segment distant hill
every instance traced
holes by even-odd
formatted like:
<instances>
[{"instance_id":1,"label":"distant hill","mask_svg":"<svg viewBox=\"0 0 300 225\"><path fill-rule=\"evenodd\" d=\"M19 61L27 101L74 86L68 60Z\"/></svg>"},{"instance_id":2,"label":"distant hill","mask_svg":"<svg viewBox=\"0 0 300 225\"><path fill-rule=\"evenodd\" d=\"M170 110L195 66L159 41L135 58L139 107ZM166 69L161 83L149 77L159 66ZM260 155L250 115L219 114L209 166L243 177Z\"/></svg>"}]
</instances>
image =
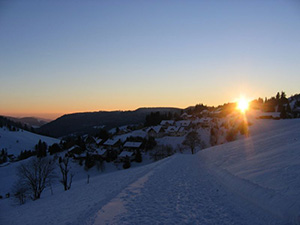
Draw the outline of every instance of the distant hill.
<instances>
[{"instance_id":1,"label":"distant hill","mask_svg":"<svg viewBox=\"0 0 300 225\"><path fill-rule=\"evenodd\" d=\"M65 115L51 122L44 125L37 130L38 132L43 134L48 135L55 137L60 137L72 134L83 134L87 133L92 134L96 133L99 129L99 127L104 126L108 130L112 128L127 125L144 123L146 116L153 112L167 113L169 112L176 113L180 113L182 109L174 108L140 108L134 111L113 111L109 112L105 111L95 112L91 112L77 113Z\"/></svg>"},{"instance_id":2,"label":"distant hill","mask_svg":"<svg viewBox=\"0 0 300 225\"><path fill-rule=\"evenodd\" d=\"M24 125L26 124L28 126L36 128L46 124L47 123L51 121L51 120L44 119L32 117L14 118L16 117L6 117L15 122L18 122Z\"/></svg>"}]
</instances>

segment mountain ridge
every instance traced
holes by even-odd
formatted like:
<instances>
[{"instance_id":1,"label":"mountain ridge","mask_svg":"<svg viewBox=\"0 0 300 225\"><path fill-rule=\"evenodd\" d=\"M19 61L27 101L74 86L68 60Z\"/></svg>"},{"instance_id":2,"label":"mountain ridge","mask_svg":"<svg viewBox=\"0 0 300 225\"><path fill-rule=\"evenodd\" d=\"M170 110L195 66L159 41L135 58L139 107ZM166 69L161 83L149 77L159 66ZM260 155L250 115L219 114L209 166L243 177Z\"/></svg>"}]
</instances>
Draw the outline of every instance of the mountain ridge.
<instances>
[{"instance_id":1,"label":"mountain ridge","mask_svg":"<svg viewBox=\"0 0 300 225\"><path fill-rule=\"evenodd\" d=\"M139 108L133 111L109 111L87 112L83 112L68 114L66 114L49 123L46 124L37 129L39 133L55 137L60 137L72 134L80 135L85 133L94 134L100 129L94 127L105 126L106 130L116 127L133 124L140 124L145 122L146 116L152 112L169 113L169 112L176 113L180 113L182 109L170 107L156 107L150 108L142 107L144 108Z\"/></svg>"}]
</instances>

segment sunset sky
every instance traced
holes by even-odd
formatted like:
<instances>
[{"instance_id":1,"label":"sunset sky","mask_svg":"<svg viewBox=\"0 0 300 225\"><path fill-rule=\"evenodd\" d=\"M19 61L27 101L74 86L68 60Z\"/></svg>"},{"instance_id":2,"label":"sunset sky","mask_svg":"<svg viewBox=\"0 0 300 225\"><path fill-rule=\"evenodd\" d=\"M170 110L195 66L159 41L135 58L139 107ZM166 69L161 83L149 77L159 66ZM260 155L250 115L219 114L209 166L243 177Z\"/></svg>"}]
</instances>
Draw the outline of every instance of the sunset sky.
<instances>
[{"instance_id":1,"label":"sunset sky","mask_svg":"<svg viewBox=\"0 0 300 225\"><path fill-rule=\"evenodd\" d=\"M250 99L273 96L282 89L289 96L300 92L300 1L294 0L239 1L235 0L221 1L96 1L13 1L0 1L0 115L26 116L30 115L51 118L67 113L87 111L112 110L131 110L141 107L154 107L159 106L184 108L199 103L210 105L217 105L233 101L242 95Z\"/></svg>"}]
</instances>

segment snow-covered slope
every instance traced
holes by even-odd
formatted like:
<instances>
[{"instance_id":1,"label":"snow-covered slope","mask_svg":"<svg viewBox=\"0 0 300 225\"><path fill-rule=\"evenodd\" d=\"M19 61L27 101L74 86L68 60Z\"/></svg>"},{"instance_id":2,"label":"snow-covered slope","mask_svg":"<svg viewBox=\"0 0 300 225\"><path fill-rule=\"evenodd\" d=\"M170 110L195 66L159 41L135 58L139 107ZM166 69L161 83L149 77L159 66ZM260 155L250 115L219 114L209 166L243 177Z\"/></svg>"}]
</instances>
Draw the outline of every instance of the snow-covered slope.
<instances>
[{"instance_id":1,"label":"snow-covered slope","mask_svg":"<svg viewBox=\"0 0 300 225\"><path fill-rule=\"evenodd\" d=\"M278 121L264 120L258 121L252 128L253 135L246 139L211 148L203 151L199 156L206 162L213 172L224 185L249 201L266 210L284 219L300 222L300 130L300 119L294 119L292 120L282 120Z\"/></svg>"},{"instance_id":2,"label":"snow-covered slope","mask_svg":"<svg viewBox=\"0 0 300 225\"><path fill-rule=\"evenodd\" d=\"M71 190L64 192L61 185L54 186L54 196L47 190L43 193L42 198L34 202L30 201L24 205L18 206L9 199L0 200L0 221L4 224L163 224L300 224L300 119L292 120L261 120L251 126L250 137L226 144L209 148L199 152L195 155L179 154L145 166L105 174L92 177L88 185L85 179L74 181Z\"/></svg>"},{"instance_id":3,"label":"snow-covered slope","mask_svg":"<svg viewBox=\"0 0 300 225\"><path fill-rule=\"evenodd\" d=\"M7 128L3 127L4 128L0 128L0 150L3 149L7 149L8 154L14 154L15 156L19 155L20 152L26 150L34 150L34 147L39 141L40 140L47 143L48 146L53 144L54 143L59 143L60 140L58 139L48 137L32 133L24 130L14 131L9 131Z\"/></svg>"}]
</instances>

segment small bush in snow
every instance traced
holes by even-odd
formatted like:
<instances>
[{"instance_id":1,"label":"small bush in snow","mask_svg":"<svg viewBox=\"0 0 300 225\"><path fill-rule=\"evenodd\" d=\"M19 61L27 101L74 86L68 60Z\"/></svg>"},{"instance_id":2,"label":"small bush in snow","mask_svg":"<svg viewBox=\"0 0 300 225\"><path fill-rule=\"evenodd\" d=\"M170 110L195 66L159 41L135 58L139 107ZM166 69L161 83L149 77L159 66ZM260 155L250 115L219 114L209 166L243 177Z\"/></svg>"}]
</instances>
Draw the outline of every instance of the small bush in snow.
<instances>
[{"instance_id":1,"label":"small bush in snow","mask_svg":"<svg viewBox=\"0 0 300 225\"><path fill-rule=\"evenodd\" d=\"M28 193L28 191L29 191L27 186L22 183L22 180L19 180L18 182L14 184L12 192L14 197L18 202L21 205L25 203Z\"/></svg>"}]
</instances>

